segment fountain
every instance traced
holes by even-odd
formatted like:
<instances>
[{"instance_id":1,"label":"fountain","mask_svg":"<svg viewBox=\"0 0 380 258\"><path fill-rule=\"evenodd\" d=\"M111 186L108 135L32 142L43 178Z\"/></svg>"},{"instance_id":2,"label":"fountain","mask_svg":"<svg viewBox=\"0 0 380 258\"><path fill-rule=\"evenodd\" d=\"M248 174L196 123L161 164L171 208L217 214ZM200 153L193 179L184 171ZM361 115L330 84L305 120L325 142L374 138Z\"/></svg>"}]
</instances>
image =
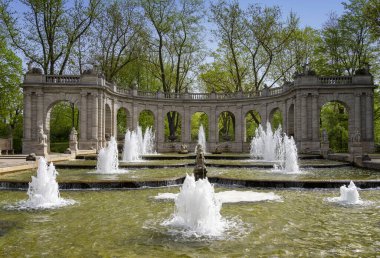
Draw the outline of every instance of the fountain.
<instances>
[{"instance_id":1,"label":"fountain","mask_svg":"<svg viewBox=\"0 0 380 258\"><path fill-rule=\"evenodd\" d=\"M58 184L56 180L57 172L52 162L48 166L45 159L41 156L38 161L38 168L36 176L32 176L32 180L29 184L29 187L27 193L29 197L28 200L19 202L17 206L21 209L42 209L57 208L59 207L73 204L76 201L70 200L66 200L60 197L59 189Z\"/></svg>"},{"instance_id":2,"label":"fountain","mask_svg":"<svg viewBox=\"0 0 380 258\"><path fill-rule=\"evenodd\" d=\"M96 173L107 174L120 173L119 169L118 152L117 143L114 136L111 136L110 141L108 142L106 147L102 148L99 152L97 160L96 171Z\"/></svg>"},{"instance_id":3,"label":"fountain","mask_svg":"<svg viewBox=\"0 0 380 258\"><path fill-rule=\"evenodd\" d=\"M251 158L256 158L262 159L265 161L278 162L280 165L274 164L274 171L278 172L295 173L299 173L298 159L297 148L293 137L289 137L284 133L283 135L281 127L280 127L273 133L271 126L269 122L267 122L266 129L265 131L261 125L255 130L255 137L253 137L251 143L250 154Z\"/></svg>"},{"instance_id":4,"label":"fountain","mask_svg":"<svg viewBox=\"0 0 380 258\"><path fill-rule=\"evenodd\" d=\"M208 179L200 179L196 181L194 176L187 175L179 193L175 200L175 212L173 216L170 220L164 222L163 225L183 228L188 231L191 235L212 236L218 236L222 234L226 227L227 223L221 216L220 212L222 205L220 201L215 198L214 187L209 183Z\"/></svg>"},{"instance_id":5,"label":"fountain","mask_svg":"<svg viewBox=\"0 0 380 258\"><path fill-rule=\"evenodd\" d=\"M138 126L136 131L131 131L127 130L125 137L124 149L123 153L122 160L128 162L135 162L141 160L141 156L149 154L155 154L154 146L155 144L155 137L153 131L151 127L147 127L144 134L142 132L141 126Z\"/></svg>"},{"instance_id":6,"label":"fountain","mask_svg":"<svg viewBox=\"0 0 380 258\"><path fill-rule=\"evenodd\" d=\"M139 142L138 138L137 133L133 131L127 130L125 136L124 148L122 158L123 161L130 162L138 161L140 160L139 149Z\"/></svg>"},{"instance_id":7,"label":"fountain","mask_svg":"<svg viewBox=\"0 0 380 258\"><path fill-rule=\"evenodd\" d=\"M203 125L201 124L198 131L198 144L202 146L202 148L204 151L204 153L207 153L206 144L206 137ZM195 152L196 154L196 149Z\"/></svg>"},{"instance_id":8,"label":"fountain","mask_svg":"<svg viewBox=\"0 0 380 258\"><path fill-rule=\"evenodd\" d=\"M340 197L327 198L328 201L332 202L336 202L344 204L363 204L363 202L360 198L357 188L353 182L354 181L350 181L350 183L348 186L344 185L340 187Z\"/></svg>"}]
</instances>

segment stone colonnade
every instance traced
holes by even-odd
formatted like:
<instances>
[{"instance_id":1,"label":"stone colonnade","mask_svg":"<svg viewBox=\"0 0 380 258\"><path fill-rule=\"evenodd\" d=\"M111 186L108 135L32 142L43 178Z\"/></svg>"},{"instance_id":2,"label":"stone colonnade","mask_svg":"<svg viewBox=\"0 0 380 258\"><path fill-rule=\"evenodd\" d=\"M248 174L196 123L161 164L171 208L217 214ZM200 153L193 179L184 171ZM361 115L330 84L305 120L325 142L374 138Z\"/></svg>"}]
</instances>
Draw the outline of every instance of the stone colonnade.
<instances>
[{"instance_id":1,"label":"stone colonnade","mask_svg":"<svg viewBox=\"0 0 380 258\"><path fill-rule=\"evenodd\" d=\"M96 74L87 74L79 76L48 76L39 74L27 73L23 84L24 94L24 128L23 153L35 153L42 156L49 151L49 143L41 144L39 137L41 129L48 137L50 133L50 113L53 106L60 101L69 101L79 108L80 119L78 144L80 149L98 149L105 146L106 135L117 135L117 113L120 108L125 108L127 116L127 126L131 129L135 129L138 125L138 119L141 112L145 110L150 110L154 114L157 152L168 152L178 150L180 144L186 144L192 149L196 144L191 141L191 117L196 112L204 112L208 117L209 130L207 143L210 152L218 146L232 152L247 152L249 148L249 142L245 142L245 118L248 112L253 110L259 113L263 125L270 120L275 110L279 110L283 117L283 130L289 135L293 135L300 152L319 153L321 149L320 132L320 112L323 105L331 101L341 102L347 109L349 116L348 126L350 138L359 133L360 144L364 152L370 152L374 149L373 114L373 76L367 75L347 77L331 77L299 76L293 82L274 89L265 89L259 92L251 93L238 92L234 95L194 93L169 94L160 92L143 92L136 89L126 90L109 83ZM166 142L164 138L164 121L166 113L174 110L181 115L181 143ZM228 142L219 143L218 130L218 116L225 111L231 112L235 119L235 140Z\"/></svg>"}]
</instances>

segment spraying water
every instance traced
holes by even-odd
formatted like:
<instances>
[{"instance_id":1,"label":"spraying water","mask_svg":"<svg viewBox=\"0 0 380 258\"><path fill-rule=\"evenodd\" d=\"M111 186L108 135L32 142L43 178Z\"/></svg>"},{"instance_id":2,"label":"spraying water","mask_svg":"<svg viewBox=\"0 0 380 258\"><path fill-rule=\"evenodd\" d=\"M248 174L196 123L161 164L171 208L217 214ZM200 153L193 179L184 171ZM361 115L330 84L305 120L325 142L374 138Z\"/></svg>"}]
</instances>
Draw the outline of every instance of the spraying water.
<instances>
[{"instance_id":1,"label":"spraying water","mask_svg":"<svg viewBox=\"0 0 380 258\"><path fill-rule=\"evenodd\" d=\"M114 136L111 136L110 140L107 145L106 147L102 148L99 152L97 162L96 172L99 173L106 174L119 173L119 169L118 152L117 143Z\"/></svg>"},{"instance_id":2,"label":"spraying water","mask_svg":"<svg viewBox=\"0 0 380 258\"><path fill-rule=\"evenodd\" d=\"M288 137L285 133L283 134L280 126L273 134L269 121L266 126L266 130L265 131L261 125L255 130L255 137L252 138L250 152L250 156L253 158L257 158L262 159L265 161L269 161L278 162L280 165L274 165L275 171L286 172L298 173L299 172L297 148L293 137Z\"/></svg>"},{"instance_id":3,"label":"spraying water","mask_svg":"<svg viewBox=\"0 0 380 258\"><path fill-rule=\"evenodd\" d=\"M29 187L27 193L29 197L27 201L21 201L17 206L22 209L44 209L55 208L68 205L75 203L75 201L71 200L66 200L60 197L59 188L56 178L58 174L52 161L48 167L45 159L42 156L38 161L38 168L36 176L32 176L32 180L29 184Z\"/></svg>"},{"instance_id":4,"label":"spraying water","mask_svg":"<svg viewBox=\"0 0 380 258\"><path fill-rule=\"evenodd\" d=\"M143 134L140 126L139 125L135 131L131 131L127 130L125 137L124 148L123 153L122 160L128 162L133 162L141 160L141 156L149 154L155 154L155 136L153 131L151 127L147 127L144 134Z\"/></svg>"},{"instance_id":5,"label":"spraying water","mask_svg":"<svg viewBox=\"0 0 380 258\"><path fill-rule=\"evenodd\" d=\"M221 216L220 212L222 205L220 201L215 197L214 188L209 182L207 178L195 181L194 176L187 175L181 189L179 194L175 200L175 212L172 218L168 221L164 222L164 225L168 225L182 228L195 235L217 236L221 235L227 226L227 222Z\"/></svg>"},{"instance_id":6,"label":"spraying water","mask_svg":"<svg viewBox=\"0 0 380 258\"><path fill-rule=\"evenodd\" d=\"M348 186L344 185L340 187L340 196L338 197L327 198L327 201L332 202L337 202L335 203L354 205L370 204L372 202L368 201L363 201L361 200L356 186L353 181L350 181L350 183Z\"/></svg>"},{"instance_id":7,"label":"spraying water","mask_svg":"<svg viewBox=\"0 0 380 258\"><path fill-rule=\"evenodd\" d=\"M203 150L206 154L207 151L206 146L206 137L203 125L201 124L198 131L198 144L200 144L202 146Z\"/></svg>"}]
</instances>

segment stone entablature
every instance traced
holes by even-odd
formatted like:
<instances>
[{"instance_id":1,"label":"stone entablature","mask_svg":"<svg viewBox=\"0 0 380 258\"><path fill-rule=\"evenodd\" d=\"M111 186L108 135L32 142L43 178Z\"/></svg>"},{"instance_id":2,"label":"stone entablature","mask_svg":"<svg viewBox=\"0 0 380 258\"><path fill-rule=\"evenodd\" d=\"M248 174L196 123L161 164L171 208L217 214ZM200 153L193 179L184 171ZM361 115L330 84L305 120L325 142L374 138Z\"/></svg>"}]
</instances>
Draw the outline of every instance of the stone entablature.
<instances>
[{"instance_id":1,"label":"stone entablature","mask_svg":"<svg viewBox=\"0 0 380 258\"><path fill-rule=\"evenodd\" d=\"M249 145L245 136L245 116L251 110L255 110L260 114L263 124L270 120L274 110L279 109L283 117L283 128L286 133L294 136L300 152L319 152L321 147L320 140L320 111L323 105L330 101L337 101L345 105L349 114L349 134L353 135L357 128L360 128L362 146L364 151L373 151L373 78L369 75L335 77L297 76L294 81L277 88L268 88L255 92L240 92L227 94L215 93L175 93L151 92L139 91L135 86L131 89L123 89L114 84L107 82L97 74L90 73L79 76L55 76L36 74L26 74L23 85L24 93L24 130L23 153L35 152L37 141L38 128L42 123L44 132L49 136L49 129L50 110L58 101L69 101L78 107L80 116L78 144L79 149L101 148L105 143L105 135L116 135L117 112L121 107L127 111L127 126L131 129L137 128L140 111L149 110L154 114L157 147L159 152L172 151L178 151L181 144L187 144L191 150L195 148L195 142L191 141L190 123L192 115L196 112L203 112L207 114L209 123L209 137L207 141L210 151L221 145L226 147L231 151L237 152L248 151ZM166 113L171 111L177 111L181 116L182 124L181 143L164 142L164 121ZM231 112L235 118L235 140L231 142L220 142L218 138L218 116L225 111Z\"/></svg>"}]
</instances>

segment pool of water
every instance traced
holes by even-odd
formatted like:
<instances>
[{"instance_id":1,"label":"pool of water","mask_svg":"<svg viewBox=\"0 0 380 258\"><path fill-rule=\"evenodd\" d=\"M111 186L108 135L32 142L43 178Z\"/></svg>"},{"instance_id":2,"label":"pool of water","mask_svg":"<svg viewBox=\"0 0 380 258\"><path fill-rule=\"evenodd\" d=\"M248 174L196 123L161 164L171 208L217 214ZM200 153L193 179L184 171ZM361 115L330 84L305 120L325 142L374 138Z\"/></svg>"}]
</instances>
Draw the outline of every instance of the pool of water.
<instances>
[{"instance_id":1,"label":"pool of water","mask_svg":"<svg viewBox=\"0 0 380 258\"><path fill-rule=\"evenodd\" d=\"M207 167L208 177L217 177L259 180L292 180L296 181L309 180L380 180L380 172L373 170L363 169L347 166L348 167L325 168L305 168L301 169L301 173L295 174L289 174L276 172L271 169L257 168L229 168ZM57 169L59 173L57 177L58 182L81 181L118 180L167 180L182 177L193 172L193 166L174 168L161 168L149 169L145 168L137 169L125 169L124 173L116 174L96 174L94 169ZM11 174L1 175L0 180L27 181L28 183L31 179L31 176L36 174L36 170L27 170Z\"/></svg>"},{"instance_id":2,"label":"pool of water","mask_svg":"<svg viewBox=\"0 0 380 258\"><path fill-rule=\"evenodd\" d=\"M186 236L161 224L170 218L174 210L174 202L157 201L153 197L166 192L175 193L179 191L179 187L152 189L115 191L66 191L61 193L61 197L75 200L77 204L58 209L37 211L20 211L10 210L6 207L27 198L26 193L21 191L0 191L0 256L5 257L41 256L54 257L129 257L133 256L146 257L168 257L191 256L195 257L230 256L238 257L271 256L285 256L290 257L303 256L345 256L374 257L380 253L380 190L370 190L360 191L361 199L373 202L364 206L344 206L327 202L325 198L339 196L339 190L308 191L304 190L277 190L273 192L281 197L282 201L272 201L252 203L223 204L221 211L222 216L231 223L232 227L219 238ZM216 192L227 190L218 187ZM255 190L259 192L270 192L266 190Z\"/></svg>"}]
</instances>

